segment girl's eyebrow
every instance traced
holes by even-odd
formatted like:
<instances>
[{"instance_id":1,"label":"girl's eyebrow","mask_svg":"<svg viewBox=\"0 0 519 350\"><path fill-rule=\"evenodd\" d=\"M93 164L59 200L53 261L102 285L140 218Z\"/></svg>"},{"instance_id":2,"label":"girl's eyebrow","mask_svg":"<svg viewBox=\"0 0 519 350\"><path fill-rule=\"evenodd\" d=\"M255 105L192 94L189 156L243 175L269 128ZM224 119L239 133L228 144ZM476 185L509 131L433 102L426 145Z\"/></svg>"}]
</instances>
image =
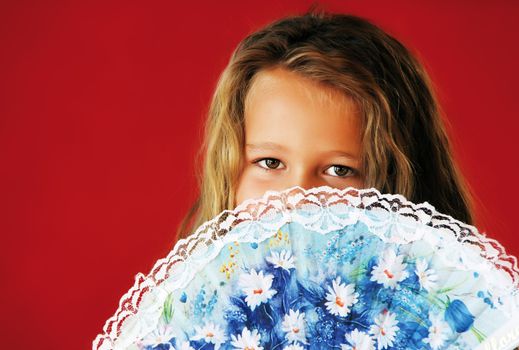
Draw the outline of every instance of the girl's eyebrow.
<instances>
[{"instance_id":1,"label":"girl's eyebrow","mask_svg":"<svg viewBox=\"0 0 519 350\"><path fill-rule=\"evenodd\" d=\"M254 151L259 150L275 150L277 149L282 150L286 150L285 146L272 142L261 142L263 143L251 144L246 144L246 147L250 150Z\"/></svg>"},{"instance_id":2,"label":"girl's eyebrow","mask_svg":"<svg viewBox=\"0 0 519 350\"><path fill-rule=\"evenodd\" d=\"M330 151L326 153L332 155L335 155L348 158L352 160L357 160L357 157L356 157L350 153L338 150L334 150L336 151Z\"/></svg>"},{"instance_id":3,"label":"girl's eyebrow","mask_svg":"<svg viewBox=\"0 0 519 350\"><path fill-rule=\"evenodd\" d=\"M261 142L263 143L250 144L246 144L247 149L251 151L272 150L277 150L286 151L286 147L280 144L279 144L272 142ZM340 156L348 158L352 160L357 160L357 157L348 152L337 150L332 151L326 152L326 154Z\"/></svg>"}]
</instances>

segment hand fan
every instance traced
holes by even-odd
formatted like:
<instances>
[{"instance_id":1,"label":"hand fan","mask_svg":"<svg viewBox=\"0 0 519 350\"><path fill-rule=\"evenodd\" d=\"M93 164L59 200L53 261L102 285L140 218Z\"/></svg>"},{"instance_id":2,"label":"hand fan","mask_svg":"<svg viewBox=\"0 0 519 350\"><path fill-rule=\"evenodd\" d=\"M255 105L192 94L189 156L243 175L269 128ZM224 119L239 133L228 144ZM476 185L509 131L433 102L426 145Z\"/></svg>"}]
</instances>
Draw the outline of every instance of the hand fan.
<instances>
[{"instance_id":1,"label":"hand fan","mask_svg":"<svg viewBox=\"0 0 519 350\"><path fill-rule=\"evenodd\" d=\"M166 258L158 260L149 275L137 274L134 285L121 299L117 312L107 322L93 343L94 350L117 349L248 349L296 350L301 349L511 349L519 344L519 272L516 258L508 255L499 243L478 232L476 228L437 211L427 202L416 204L397 194L382 194L375 189L336 189L326 186L305 189L296 186L283 191L268 191L260 198L246 200L231 211L227 209L203 224L190 236L177 242Z\"/></svg>"}]
</instances>

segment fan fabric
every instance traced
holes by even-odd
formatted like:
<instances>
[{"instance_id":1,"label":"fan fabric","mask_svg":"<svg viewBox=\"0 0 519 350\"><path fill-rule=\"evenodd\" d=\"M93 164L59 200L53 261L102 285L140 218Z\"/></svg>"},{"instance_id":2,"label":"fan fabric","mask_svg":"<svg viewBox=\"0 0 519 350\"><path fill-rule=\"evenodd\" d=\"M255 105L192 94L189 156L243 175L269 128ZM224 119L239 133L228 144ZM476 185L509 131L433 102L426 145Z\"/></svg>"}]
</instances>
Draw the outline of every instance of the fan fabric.
<instances>
[{"instance_id":1,"label":"fan fabric","mask_svg":"<svg viewBox=\"0 0 519 350\"><path fill-rule=\"evenodd\" d=\"M474 227L438 212L428 202L416 204L397 194L382 194L376 189L336 189L326 186L305 189L296 186L284 191L267 191L262 198L246 200L233 210L226 210L202 225L192 235L178 242L166 258L158 260L149 275L137 274L134 286L122 297L116 314L108 320L92 344L95 350L120 349L289 349L472 349L511 349L519 343L519 273L515 256L509 256L498 242L485 236Z\"/></svg>"}]
</instances>

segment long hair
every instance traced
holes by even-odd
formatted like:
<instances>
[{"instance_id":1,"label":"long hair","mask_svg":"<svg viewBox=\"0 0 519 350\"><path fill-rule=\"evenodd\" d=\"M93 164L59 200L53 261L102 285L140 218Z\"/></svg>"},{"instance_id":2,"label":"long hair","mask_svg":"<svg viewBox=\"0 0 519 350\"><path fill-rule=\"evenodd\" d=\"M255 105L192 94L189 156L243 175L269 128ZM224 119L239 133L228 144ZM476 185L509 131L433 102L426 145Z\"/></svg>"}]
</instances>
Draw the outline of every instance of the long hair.
<instances>
[{"instance_id":1,"label":"long hair","mask_svg":"<svg viewBox=\"0 0 519 350\"><path fill-rule=\"evenodd\" d=\"M420 62L403 44L366 19L346 14L334 14L312 9L305 13L282 18L245 37L234 50L228 64L220 76L210 104L204 130L203 144L196 159L201 163L197 177L200 194L178 228L177 239L185 237L206 221L211 219L223 210L235 208L235 195L243 160L244 136L244 103L247 92L256 73L264 69L280 67L335 88L354 99L361 112L364 186L377 188L381 193L399 193L415 203L427 201L440 212L469 224L473 224L472 194L454 159L440 107L429 76Z\"/></svg>"}]
</instances>

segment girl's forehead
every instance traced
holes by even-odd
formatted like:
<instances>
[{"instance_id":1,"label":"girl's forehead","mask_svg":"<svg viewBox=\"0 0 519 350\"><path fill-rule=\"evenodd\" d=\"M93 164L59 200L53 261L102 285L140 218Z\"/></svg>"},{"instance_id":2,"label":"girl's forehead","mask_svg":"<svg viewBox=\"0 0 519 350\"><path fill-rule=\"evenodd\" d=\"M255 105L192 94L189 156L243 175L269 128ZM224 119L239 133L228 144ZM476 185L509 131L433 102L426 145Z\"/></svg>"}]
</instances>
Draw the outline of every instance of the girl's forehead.
<instances>
[{"instance_id":1,"label":"girl's forehead","mask_svg":"<svg viewBox=\"0 0 519 350\"><path fill-rule=\"evenodd\" d=\"M284 97L302 95L306 102L319 106L325 106L347 109L358 108L351 97L339 89L300 74L281 67L275 67L257 72L253 78L245 99L245 108L250 107L251 104L264 104L266 100L275 98L283 95Z\"/></svg>"},{"instance_id":2,"label":"girl's forehead","mask_svg":"<svg viewBox=\"0 0 519 350\"><path fill-rule=\"evenodd\" d=\"M316 150L344 150L354 153L360 152L360 120L356 106L352 99L344 96L342 92L323 85L295 73L277 69L264 72L257 76L253 83L250 93L247 97L245 112L245 131L247 144L253 144L269 142L284 145L287 150L299 150L304 149L309 152L311 147Z\"/></svg>"}]
</instances>

